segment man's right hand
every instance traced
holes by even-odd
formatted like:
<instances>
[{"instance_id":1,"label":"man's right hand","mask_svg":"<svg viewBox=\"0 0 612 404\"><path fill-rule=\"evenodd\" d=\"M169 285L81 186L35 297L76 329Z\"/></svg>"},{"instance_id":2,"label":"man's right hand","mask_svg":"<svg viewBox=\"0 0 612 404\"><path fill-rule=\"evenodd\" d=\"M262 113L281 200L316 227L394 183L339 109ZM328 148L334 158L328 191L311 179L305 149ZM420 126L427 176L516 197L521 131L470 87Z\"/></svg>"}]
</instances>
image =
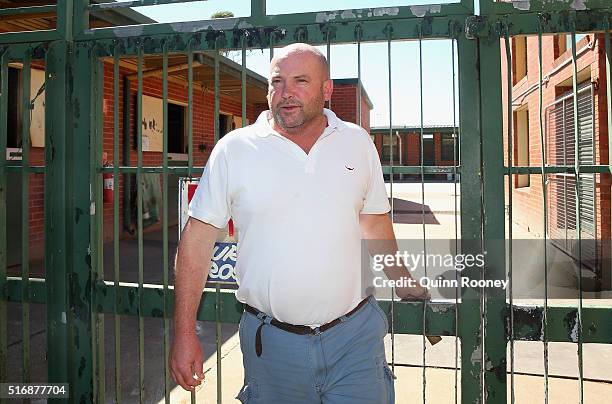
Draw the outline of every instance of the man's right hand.
<instances>
[{"instance_id":1,"label":"man's right hand","mask_svg":"<svg viewBox=\"0 0 612 404\"><path fill-rule=\"evenodd\" d=\"M174 381L186 390L190 391L194 391L196 387L200 385L204 379L203 366L203 355L199 339L195 333L175 335L170 352L169 361L170 371Z\"/></svg>"}]
</instances>

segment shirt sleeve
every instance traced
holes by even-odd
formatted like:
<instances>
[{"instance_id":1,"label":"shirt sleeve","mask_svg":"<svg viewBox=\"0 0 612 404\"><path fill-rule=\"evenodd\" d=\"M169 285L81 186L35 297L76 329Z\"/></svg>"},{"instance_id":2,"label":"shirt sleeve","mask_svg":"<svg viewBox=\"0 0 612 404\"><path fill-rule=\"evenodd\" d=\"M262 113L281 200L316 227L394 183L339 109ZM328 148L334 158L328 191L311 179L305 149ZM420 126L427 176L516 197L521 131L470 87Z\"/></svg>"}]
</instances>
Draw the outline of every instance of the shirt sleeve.
<instances>
[{"instance_id":1,"label":"shirt sleeve","mask_svg":"<svg viewBox=\"0 0 612 404\"><path fill-rule=\"evenodd\" d=\"M220 229L225 227L230 217L230 199L228 193L228 166L226 156L226 150L223 144L217 144L213 149L205 167L204 171L192 200L189 205L188 215L203 222L210 224Z\"/></svg>"},{"instance_id":2,"label":"shirt sleeve","mask_svg":"<svg viewBox=\"0 0 612 404\"><path fill-rule=\"evenodd\" d=\"M370 167L369 180L364 200L363 206L360 212L362 214L381 214L389 212L391 208L389 202L386 190L380 161L377 149L372 141L368 136L369 144L368 142L369 165Z\"/></svg>"}]
</instances>

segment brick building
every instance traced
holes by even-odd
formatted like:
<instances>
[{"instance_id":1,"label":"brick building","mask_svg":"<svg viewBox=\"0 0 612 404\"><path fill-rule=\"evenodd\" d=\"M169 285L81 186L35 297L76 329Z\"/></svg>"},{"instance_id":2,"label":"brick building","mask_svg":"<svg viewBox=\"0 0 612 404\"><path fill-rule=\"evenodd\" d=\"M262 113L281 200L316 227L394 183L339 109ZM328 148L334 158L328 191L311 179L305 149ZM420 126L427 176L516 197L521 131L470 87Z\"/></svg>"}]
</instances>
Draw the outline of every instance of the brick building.
<instances>
[{"instance_id":1,"label":"brick building","mask_svg":"<svg viewBox=\"0 0 612 404\"><path fill-rule=\"evenodd\" d=\"M359 84L357 78L344 78L342 79L333 79L334 85L334 89L331 101L331 108L337 115L342 120L355 123L359 123L366 131L370 132L370 115L373 105L363 85L361 87L361 99L362 103L361 110L361 123L358 118L359 114L358 104L359 104L358 90Z\"/></svg>"},{"instance_id":2,"label":"brick building","mask_svg":"<svg viewBox=\"0 0 612 404\"><path fill-rule=\"evenodd\" d=\"M407 166L421 166L421 145L420 147L421 126L393 126L392 131L393 135L389 137L389 126L372 127L370 132L373 140L378 150L382 165ZM458 128L451 126L424 126L423 131L423 166L452 166L459 163L459 149ZM425 179L446 180L453 180L453 174L426 174ZM401 178L421 181L420 175L404 174Z\"/></svg>"},{"instance_id":3,"label":"brick building","mask_svg":"<svg viewBox=\"0 0 612 404\"><path fill-rule=\"evenodd\" d=\"M573 167L575 162L575 144L572 75L571 35L555 35L542 37L543 112L542 117L546 165ZM540 141L538 37L517 36L511 39L512 65L512 116L508 117L507 107L508 97L507 87L503 85L503 100L504 150L507 151L509 123L512 129L512 165L541 167L542 145ZM603 34L576 35L578 94L578 125L580 149L579 165L609 164L606 102L605 47ZM576 175L566 173L549 175L547 184L548 238L555 240L555 244L570 255L576 257L578 245L576 228L577 216L575 198ZM585 240L610 240L610 175L592 174L580 174L581 238ZM519 174L512 177L514 221L537 237L543 237L544 225L543 189L540 175ZM609 282L609 270L602 272L601 264L608 252L590 241L583 245L582 257L603 282ZM502 82L507 83L507 63L504 40L502 43ZM506 154L505 163L510 163Z\"/></svg>"}]
</instances>

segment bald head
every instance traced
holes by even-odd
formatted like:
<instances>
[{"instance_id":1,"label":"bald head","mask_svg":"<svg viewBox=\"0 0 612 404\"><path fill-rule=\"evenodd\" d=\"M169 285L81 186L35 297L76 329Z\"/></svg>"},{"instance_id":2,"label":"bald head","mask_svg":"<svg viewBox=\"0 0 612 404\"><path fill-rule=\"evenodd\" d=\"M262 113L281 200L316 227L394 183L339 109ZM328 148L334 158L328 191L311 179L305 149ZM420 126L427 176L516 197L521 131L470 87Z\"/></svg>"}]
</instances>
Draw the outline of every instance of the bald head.
<instances>
[{"instance_id":1,"label":"bald head","mask_svg":"<svg viewBox=\"0 0 612 404\"><path fill-rule=\"evenodd\" d=\"M323 111L326 100L330 100L333 89L333 82L329 78L329 71L327 62L322 53L312 46L301 43L296 43L280 49L271 61L268 91L268 102L274 118L274 127L279 127L286 133L306 133L308 128L318 128L326 122Z\"/></svg>"},{"instance_id":2,"label":"bald head","mask_svg":"<svg viewBox=\"0 0 612 404\"><path fill-rule=\"evenodd\" d=\"M295 56L305 57L309 63L316 64L318 70L321 75L322 80L329 80L329 66L326 57L316 47L303 43L296 43L283 47L276 51L272 60L271 61L270 66L271 72L277 64L282 61Z\"/></svg>"}]
</instances>

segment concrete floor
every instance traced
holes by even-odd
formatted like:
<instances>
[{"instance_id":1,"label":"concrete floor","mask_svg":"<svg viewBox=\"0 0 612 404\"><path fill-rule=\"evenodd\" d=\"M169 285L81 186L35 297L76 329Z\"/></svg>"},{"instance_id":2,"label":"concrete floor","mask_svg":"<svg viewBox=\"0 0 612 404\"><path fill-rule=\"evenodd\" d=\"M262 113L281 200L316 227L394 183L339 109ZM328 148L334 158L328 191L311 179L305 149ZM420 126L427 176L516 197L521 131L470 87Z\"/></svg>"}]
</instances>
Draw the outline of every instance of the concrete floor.
<instances>
[{"instance_id":1,"label":"concrete floor","mask_svg":"<svg viewBox=\"0 0 612 404\"><path fill-rule=\"evenodd\" d=\"M421 336L395 335L392 350L390 334L386 340L388 360L394 359L395 366L397 403L409 403L422 402L423 380L422 360L423 345ZM455 403L455 385L460 386L460 371L456 373L454 369L456 361L455 350L455 338L445 336L439 344L426 346L425 390L428 403ZM543 344L536 342L515 342L515 371L521 373L514 376L515 403L544 403ZM578 403L578 363L576 345L567 343L550 343L549 351L549 404ZM584 403L609 403L612 393L612 345L586 344L584 348ZM454 198L455 194L453 184L426 183L425 187L426 235L427 239L447 239L455 236ZM146 318L145 323L145 403L163 402L163 320ZM123 402L130 403L138 402L138 368L137 319L133 317L121 317L120 379ZM420 184L394 184L393 195L397 222L395 229L398 238L421 238L423 233ZM242 385L243 369L236 324L222 324L222 402L238 402L234 398ZM205 355L206 383L196 395L198 403L216 403L216 387L219 371L217 364L214 323L202 323L199 332ZM31 304L31 354L32 380L46 380L46 363L44 351L46 341L44 306ZM16 304L9 304L9 365L11 381L19 381L21 373L21 307ZM160 283L162 279L161 256L161 236L158 232L145 235L145 283ZM107 314L105 321L106 402L113 402L115 389L114 336L114 319ZM132 282L137 280L137 249L135 240L124 240L121 244L121 281ZM190 395L179 387L174 387L171 394L172 402L190 403ZM105 252L106 278L112 281L112 251L109 247ZM587 303L612 307L612 300L596 299ZM171 229L170 254L176 248L176 231Z\"/></svg>"}]
</instances>

